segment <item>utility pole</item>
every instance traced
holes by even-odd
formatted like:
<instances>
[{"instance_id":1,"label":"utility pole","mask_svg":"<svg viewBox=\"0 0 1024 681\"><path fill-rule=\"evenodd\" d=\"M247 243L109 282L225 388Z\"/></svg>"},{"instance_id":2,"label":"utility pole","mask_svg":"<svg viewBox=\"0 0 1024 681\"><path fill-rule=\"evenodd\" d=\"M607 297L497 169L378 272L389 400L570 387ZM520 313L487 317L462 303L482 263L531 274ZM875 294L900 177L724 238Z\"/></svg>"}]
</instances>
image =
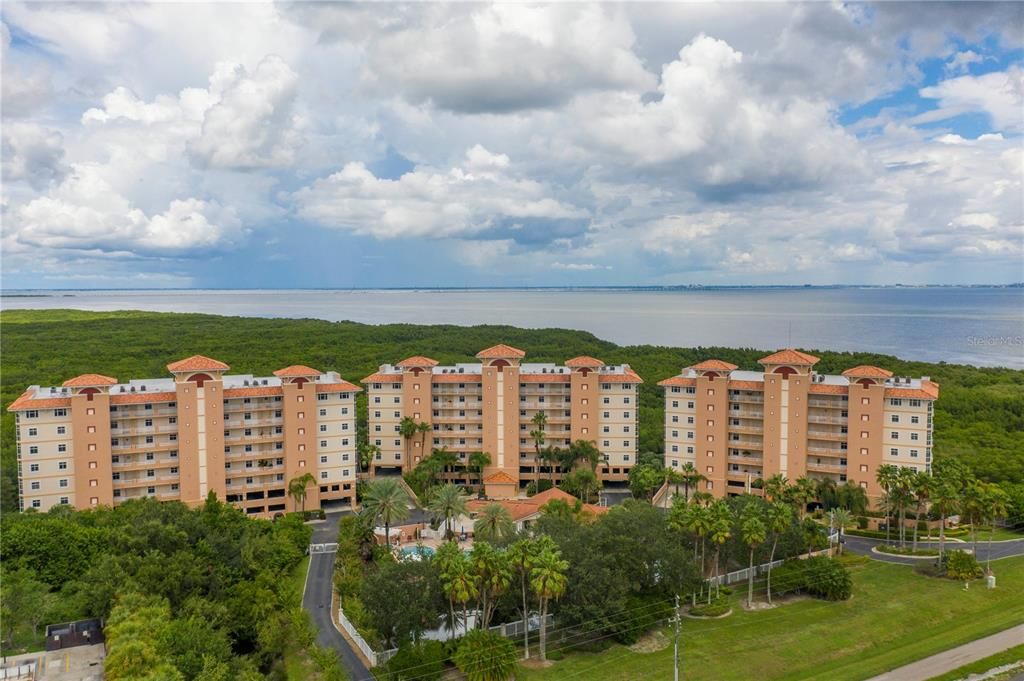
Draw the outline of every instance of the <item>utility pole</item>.
<instances>
[{"instance_id":1,"label":"utility pole","mask_svg":"<svg viewBox=\"0 0 1024 681\"><path fill-rule=\"evenodd\" d=\"M674 617L673 618L675 628L674 657L674 681L679 681L679 646L681 622L679 599L678 593L675 597Z\"/></svg>"}]
</instances>

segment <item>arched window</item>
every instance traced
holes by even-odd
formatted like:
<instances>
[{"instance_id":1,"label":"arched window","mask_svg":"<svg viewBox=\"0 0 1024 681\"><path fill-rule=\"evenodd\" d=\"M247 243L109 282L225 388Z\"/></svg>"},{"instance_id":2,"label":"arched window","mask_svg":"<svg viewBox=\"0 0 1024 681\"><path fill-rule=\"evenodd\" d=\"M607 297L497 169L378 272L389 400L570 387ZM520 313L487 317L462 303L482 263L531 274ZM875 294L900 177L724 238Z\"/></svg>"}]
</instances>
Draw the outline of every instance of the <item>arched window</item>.
<instances>
[{"instance_id":1,"label":"arched window","mask_svg":"<svg viewBox=\"0 0 1024 681\"><path fill-rule=\"evenodd\" d=\"M499 368L501 370L506 367L510 366L509 361L502 359L497 359L492 362L490 366Z\"/></svg>"},{"instance_id":2,"label":"arched window","mask_svg":"<svg viewBox=\"0 0 1024 681\"><path fill-rule=\"evenodd\" d=\"M206 381L214 380L209 375L201 373L191 375L188 380L188 381L196 383L198 387L202 387Z\"/></svg>"},{"instance_id":3,"label":"arched window","mask_svg":"<svg viewBox=\"0 0 1024 681\"><path fill-rule=\"evenodd\" d=\"M92 401L95 395L100 393L99 389L89 387L91 388L85 388L80 391L80 394L83 394L87 396L87 401Z\"/></svg>"}]
</instances>

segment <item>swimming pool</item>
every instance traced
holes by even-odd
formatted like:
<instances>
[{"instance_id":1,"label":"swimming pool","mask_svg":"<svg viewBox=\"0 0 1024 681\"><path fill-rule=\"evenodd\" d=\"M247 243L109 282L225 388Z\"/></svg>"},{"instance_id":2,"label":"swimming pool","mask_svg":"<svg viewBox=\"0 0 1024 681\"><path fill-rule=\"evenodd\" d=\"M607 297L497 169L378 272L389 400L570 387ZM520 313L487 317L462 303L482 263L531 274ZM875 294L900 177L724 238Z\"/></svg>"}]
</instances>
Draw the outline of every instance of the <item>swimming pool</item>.
<instances>
[{"instance_id":1,"label":"swimming pool","mask_svg":"<svg viewBox=\"0 0 1024 681\"><path fill-rule=\"evenodd\" d=\"M399 550L399 557L402 559L420 560L424 557L431 557L436 553L434 548L423 546L410 546L408 547L404 547Z\"/></svg>"}]
</instances>

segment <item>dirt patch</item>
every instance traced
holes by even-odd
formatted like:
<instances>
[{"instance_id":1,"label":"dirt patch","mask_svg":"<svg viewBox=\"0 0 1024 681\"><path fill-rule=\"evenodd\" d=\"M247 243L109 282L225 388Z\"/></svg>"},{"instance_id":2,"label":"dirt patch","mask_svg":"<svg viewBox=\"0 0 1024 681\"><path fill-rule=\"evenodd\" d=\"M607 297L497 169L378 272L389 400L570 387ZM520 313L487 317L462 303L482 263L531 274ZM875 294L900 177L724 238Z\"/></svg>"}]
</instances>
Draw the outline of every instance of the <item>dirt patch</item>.
<instances>
[{"instance_id":1,"label":"dirt patch","mask_svg":"<svg viewBox=\"0 0 1024 681\"><path fill-rule=\"evenodd\" d=\"M532 657L527 660L520 660L519 663L522 667L529 669L545 669L554 665L554 661L550 660L541 661L538 657Z\"/></svg>"},{"instance_id":2,"label":"dirt patch","mask_svg":"<svg viewBox=\"0 0 1024 681\"><path fill-rule=\"evenodd\" d=\"M811 597L803 594L785 596L773 598L773 602L770 604L765 601L754 602L749 608L744 598L742 606L745 611L756 611L769 610L778 607L806 600L811 600Z\"/></svg>"},{"instance_id":3,"label":"dirt patch","mask_svg":"<svg viewBox=\"0 0 1024 681\"><path fill-rule=\"evenodd\" d=\"M669 641L662 631L656 630L643 635L637 642L627 647L632 651L638 653L653 653L664 649L669 646Z\"/></svg>"}]
</instances>

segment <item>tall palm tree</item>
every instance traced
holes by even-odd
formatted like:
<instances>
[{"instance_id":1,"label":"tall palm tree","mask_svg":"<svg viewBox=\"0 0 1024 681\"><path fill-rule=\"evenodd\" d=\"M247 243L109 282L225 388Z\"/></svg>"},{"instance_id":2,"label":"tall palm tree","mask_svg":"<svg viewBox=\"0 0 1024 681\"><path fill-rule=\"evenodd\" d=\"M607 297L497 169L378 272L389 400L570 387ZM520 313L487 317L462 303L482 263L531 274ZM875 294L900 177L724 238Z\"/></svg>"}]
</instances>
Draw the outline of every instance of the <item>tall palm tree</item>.
<instances>
[{"instance_id":1,"label":"tall palm tree","mask_svg":"<svg viewBox=\"0 0 1024 681\"><path fill-rule=\"evenodd\" d=\"M480 510L474 523L474 540L497 543L513 535L515 531L515 526L509 511L499 503L495 502L489 504Z\"/></svg>"},{"instance_id":2,"label":"tall palm tree","mask_svg":"<svg viewBox=\"0 0 1024 681\"><path fill-rule=\"evenodd\" d=\"M543 552L556 550L557 546L548 535L541 535L535 538L524 538L511 545L507 550L508 555L514 570L520 581L522 604L521 611L523 626L524 642L524 659L529 659L529 603L528 598L531 573L537 557Z\"/></svg>"},{"instance_id":3,"label":"tall palm tree","mask_svg":"<svg viewBox=\"0 0 1024 681\"><path fill-rule=\"evenodd\" d=\"M554 473L555 467L561 460L561 449L555 446L550 445L543 448L540 453L541 460L547 464L551 486L555 487L555 478Z\"/></svg>"},{"instance_id":4,"label":"tall palm tree","mask_svg":"<svg viewBox=\"0 0 1024 681\"><path fill-rule=\"evenodd\" d=\"M853 524L853 515L846 508L836 508L831 510L829 514L830 520L830 525L838 531L839 537L837 553L840 555L842 554L843 539L844 530Z\"/></svg>"},{"instance_id":5,"label":"tall palm tree","mask_svg":"<svg viewBox=\"0 0 1024 681\"><path fill-rule=\"evenodd\" d=\"M822 505L826 510L830 510L838 505L838 488L835 480L829 476L816 481L816 498L821 501Z\"/></svg>"},{"instance_id":6,"label":"tall palm tree","mask_svg":"<svg viewBox=\"0 0 1024 681\"><path fill-rule=\"evenodd\" d=\"M307 472L292 479L288 485L288 494L294 499L295 503L301 505L301 511L304 515L304 507L307 494L307 487L311 484L315 484L315 479L313 475Z\"/></svg>"},{"instance_id":7,"label":"tall palm tree","mask_svg":"<svg viewBox=\"0 0 1024 681\"><path fill-rule=\"evenodd\" d=\"M849 510L856 515L863 515L867 510L869 501L865 489L859 485L847 482L838 489L837 496L838 505Z\"/></svg>"},{"instance_id":8,"label":"tall palm tree","mask_svg":"<svg viewBox=\"0 0 1024 681\"><path fill-rule=\"evenodd\" d=\"M732 535L732 530L734 518L731 508L723 501L719 499L711 508L712 524L710 532L710 538L715 545L714 576L716 596L720 594L720 585L718 581L720 556L722 547ZM709 604L711 599L710 589L707 597Z\"/></svg>"},{"instance_id":9,"label":"tall palm tree","mask_svg":"<svg viewBox=\"0 0 1024 681\"><path fill-rule=\"evenodd\" d=\"M540 647L539 651L541 661L546 661L546 639L547 633L546 618L549 604L552 600L556 600L564 594L567 586L567 572L569 568L568 562L562 559L558 550L548 549L536 556L531 571L531 585L541 604Z\"/></svg>"},{"instance_id":10,"label":"tall palm tree","mask_svg":"<svg viewBox=\"0 0 1024 681\"><path fill-rule=\"evenodd\" d=\"M766 540L767 534L767 529L765 524L757 515L750 514L743 521L741 527L741 532L743 541L749 548L748 581L748 590L747 607L752 608L754 574L754 557L756 549Z\"/></svg>"},{"instance_id":11,"label":"tall palm tree","mask_svg":"<svg viewBox=\"0 0 1024 681\"><path fill-rule=\"evenodd\" d=\"M446 542L437 548L433 561L437 567L441 579L442 587L449 601L449 608L448 629L454 637L457 623L455 613L455 605L454 590L450 586L446 577L451 571L453 564L458 561L465 561L466 557L461 548L455 542Z\"/></svg>"},{"instance_id":12,"label":"tall palm tree","mask_svg":"<svg viewBox=\"0 0 1024 681\"><path fill-rule=\"evenodd\" d=\"M375 523L379 520L383 522L385 527L386 544L390 549L390 528L393 522L404 520L409 516L409 498L396 479L382 478L369 483L363 495L363 512Z\"/></svg>"},{"instance_id":13,"label":"tall palm tree","mask_svg":"<svg viewBox=\"0 0 1024 681\"><path fill-rule=\"evenodd\" d=\"M434 461L442 476L450 482L454 474L455 468L458 463L458 456L453 452L442 446L441 448L433 451L431 457Z\"/></svg>"},{"instance_id":14,"label":"tall palm tree","mask_svg":"<svg viewBox=\"0 0 1024 681\"><path fill-rule=\"evenodd\" d=\"M764 495L767 500L772 502L781 500L789 486L789 482L787 478L781 474L775 474L764 481L763 488Z\"/></svg>"},{"instance_id":15,"label":"tall palm tree","mask_svg":"<svg viewBox=\"0 0 1024 681\"><path fill-rule=\"evenodd\" d=\"M985 489L985 494L983 500L983 517L990 525L990 534L988 550L986 558L986 573L991 575L991 565L992 543L994 538L995 520L1007 516L1009 497L996 483L987 483Z\"/></svg>"},{"instance_id":16,"label":"tall palm tree","mask_svg":"<svg viewBox=\"0 0 1024 681\"><path fill-rule=\"evenodd\" d=\"M446 594L453 603L458 603L462 605L464 631L468 631L469 627L468 612L468 603L477 599L479 594L478 583L469 558L461 551L456 551L451 560L447 562L441 574L443 588Z\"/></svg>"},{"instance_id":17,"label":"tall palm tree","mask_svg":"<svg viewBox=\"0 0 1024 681\"><path fill-rule=\"evenodd\" d=\"M487 466L491 464L492 459L489 453L481 451L475 451L470 454L468 458L468 465L471 471L475 471L480 485L482 486L483 471Z\"/></svg>"},{"instance_id":18,"label":"tall palm tree","mask_svg":"<svg viewBox=\"0 0 1024 681\"><path fill-rule=\"evenodd\" d=\"M416 431L419 435L420 445L420 451L422 452L426 451L425 442L426 434L433 431L433 427L432 424L425 422L416 423Z\"/></svg>"},{"instance_id":19,"label":"tall palm tree","mask_svg":"<svg viewBox=\"0 0 1024 681\"><path fill-rule=\"evenodd\" d=\"M474 573L477 579L480 619L477 626L481 629L487 629L498 604L498 600L509 588L513 575L513 567L507 552L496 550L489 542L481 541L474 544L470 557L470 562Z\"/></svg>"},{"instance_id":20,"label":"tall palm tree","mask_svg":"<svg viewBox=\"0 0 1024 681\"><path fill-rule=\"evenodd\" d=\"M364 443L359 446L359 460L360 468L364 471L369 470L375 457L381 453L381 448L376 445L368 443Z\"/></svg>"},{"instance_id":21,"label":"tall palm tree","mask_svg":"<svg viewBox=\"0 0 1024 681\"><path fill-rule=\"evenodd\" d=\"M680 475L681 481L684 487L684 499L689 502L691 488L696 489L700 482L706 479L695 467L692 462L685 462L680 469Z\"/></svg>"},{"instance_id":22,"label":"tall palm tree","mask_svg":"<svg viewBox=\"0 0 1024 681\"><path fill-rule=\"evenodd\" d=\"M798 516L801 521L805 518L807 511L807 505L818 498L817 493L817 485L815 481L805 476L801 476L796 482L788 491L793 503L797 507Z\"/></svg>"},{"instance_id":23,"label":"tall palm tree","mask_svg":"<svg viewBox=\"0 0 1024 681\"><path fill-rule=\"evenodd\" d=\"M417 433L417 423L411 416L404 416L399 423L399 433L403 439L404 449L404 456L405 460L403 466L404 470L410 470L412 467L410 447L413 436Z\"/></svg>"},{"instance_id":24,"label":"tall palm tree","mask_svg":"<svg viewBox=\"0 0 1024 681\"><path fill-rule=\"evenodd\" d=\"M570 446L570 450L573 454L573 462L582 460L587 462L594 473L602 458L602 454L593 441L579 439L573 442Z\"/></svg>"},{"instance_id":25,"label":"tall palm tree","mask_svg":"<svg viewBox=\"0 0 1024 681\"><path fill-rule=\"evenodd\" d=\"M546 440L546 428L548 419L545 411L539 410L531 417L531 422L534 427L529 433L534 443L536 460L539 466L542 460L541 452Z\"/></svg>"},{"instance_id":26,"label":"tall palm tree","mask_svg":"<svg viewBox=\"0 0 1024 681\"><path fill-rule=\"evenodd\" d=\"M443 518L446 527L445 536L450 541L454 535L452 524L455 518L467 514L467 506L468 496L464 494L461 488L453 484L446 484L436 489L428 503L427 508L435 517Z\"/></svg>"},{"instance_id":27,"label":"tall palm tree","mask_svg":"<svg viewBox=\"0 0 1024 681\"><path fill-rule=\"evenodd\" d=\"M771 605L771 586L772 564L780 536L792 525L792 508L781 501L774 501L768 505L766 512L766 521L767 529L772 535L772 546L769 558L769 565L767 575L767 600Z\"/></svg>"},{"instance_id":28,"label":"tall palm tree","mask_svg":"<svg viewBox=\"0 0 1024 681\"><path fill-rule=\"evenodd\" d=\"M934 480L930 475L924 472L916 472L913 477L912 482L912 491L915 502L916 501L914 530L913 533L913 550L915 554L918 547L918 529L921 522L921 517L925 510L934 486Z\"/></svg>"},{"instance_id":29,"label":"tall palm tree","mask_svg":"<svg viewBox=\"0 0 1024 681\"><path fill-rule=\"evenodd\" d=\"M972 480L967 486L961 498L961 513L966 515L971 527L972 545L975 557L977 554L977 527L984 512L986 491L984 481Z\"/></svg>"},{"instance_id":30,"label":"tall palm tree","mask_svg":"<svg viewBox=\"0 0 1024 681\"><path fill-rule=\"evenodd\" d=\"M960 498L959 490L953 481L936 476L931 494L932 506L940 515L939 540L939 555L940 563L944 555L945 539L945 529L947 517L956 513L959 508Z\"/></svg>"},{"instance_id":31,"label":"tall palm tree","mask_svg":"<svg viewBox=\"0 0 1024 681\"><path fill-rule=\"evenodd\" d=\"M884 506L886 510L886 544L890 544L890 538L891 518L892 512L895 507L895 495L892 493L895 488L898 475L898 468L890 464L884 464L878 467L876 474L876 481L884 491Z\"/></svg>"},{"instance_id":32,"label":"tall palm tree","mask_svg":"<svg viewBox=\"0 0 1024 681\"><path fill-rule=\"evenodd\" d=\"M905 548L906 522L906 510L914 498L913 488L917 473L913 469L906 467L901 467L896 477L896 484L895 488L896 500L895 498L899 520L899 528L900 544L901 548Z\"/></svg>"}]
</instances>

